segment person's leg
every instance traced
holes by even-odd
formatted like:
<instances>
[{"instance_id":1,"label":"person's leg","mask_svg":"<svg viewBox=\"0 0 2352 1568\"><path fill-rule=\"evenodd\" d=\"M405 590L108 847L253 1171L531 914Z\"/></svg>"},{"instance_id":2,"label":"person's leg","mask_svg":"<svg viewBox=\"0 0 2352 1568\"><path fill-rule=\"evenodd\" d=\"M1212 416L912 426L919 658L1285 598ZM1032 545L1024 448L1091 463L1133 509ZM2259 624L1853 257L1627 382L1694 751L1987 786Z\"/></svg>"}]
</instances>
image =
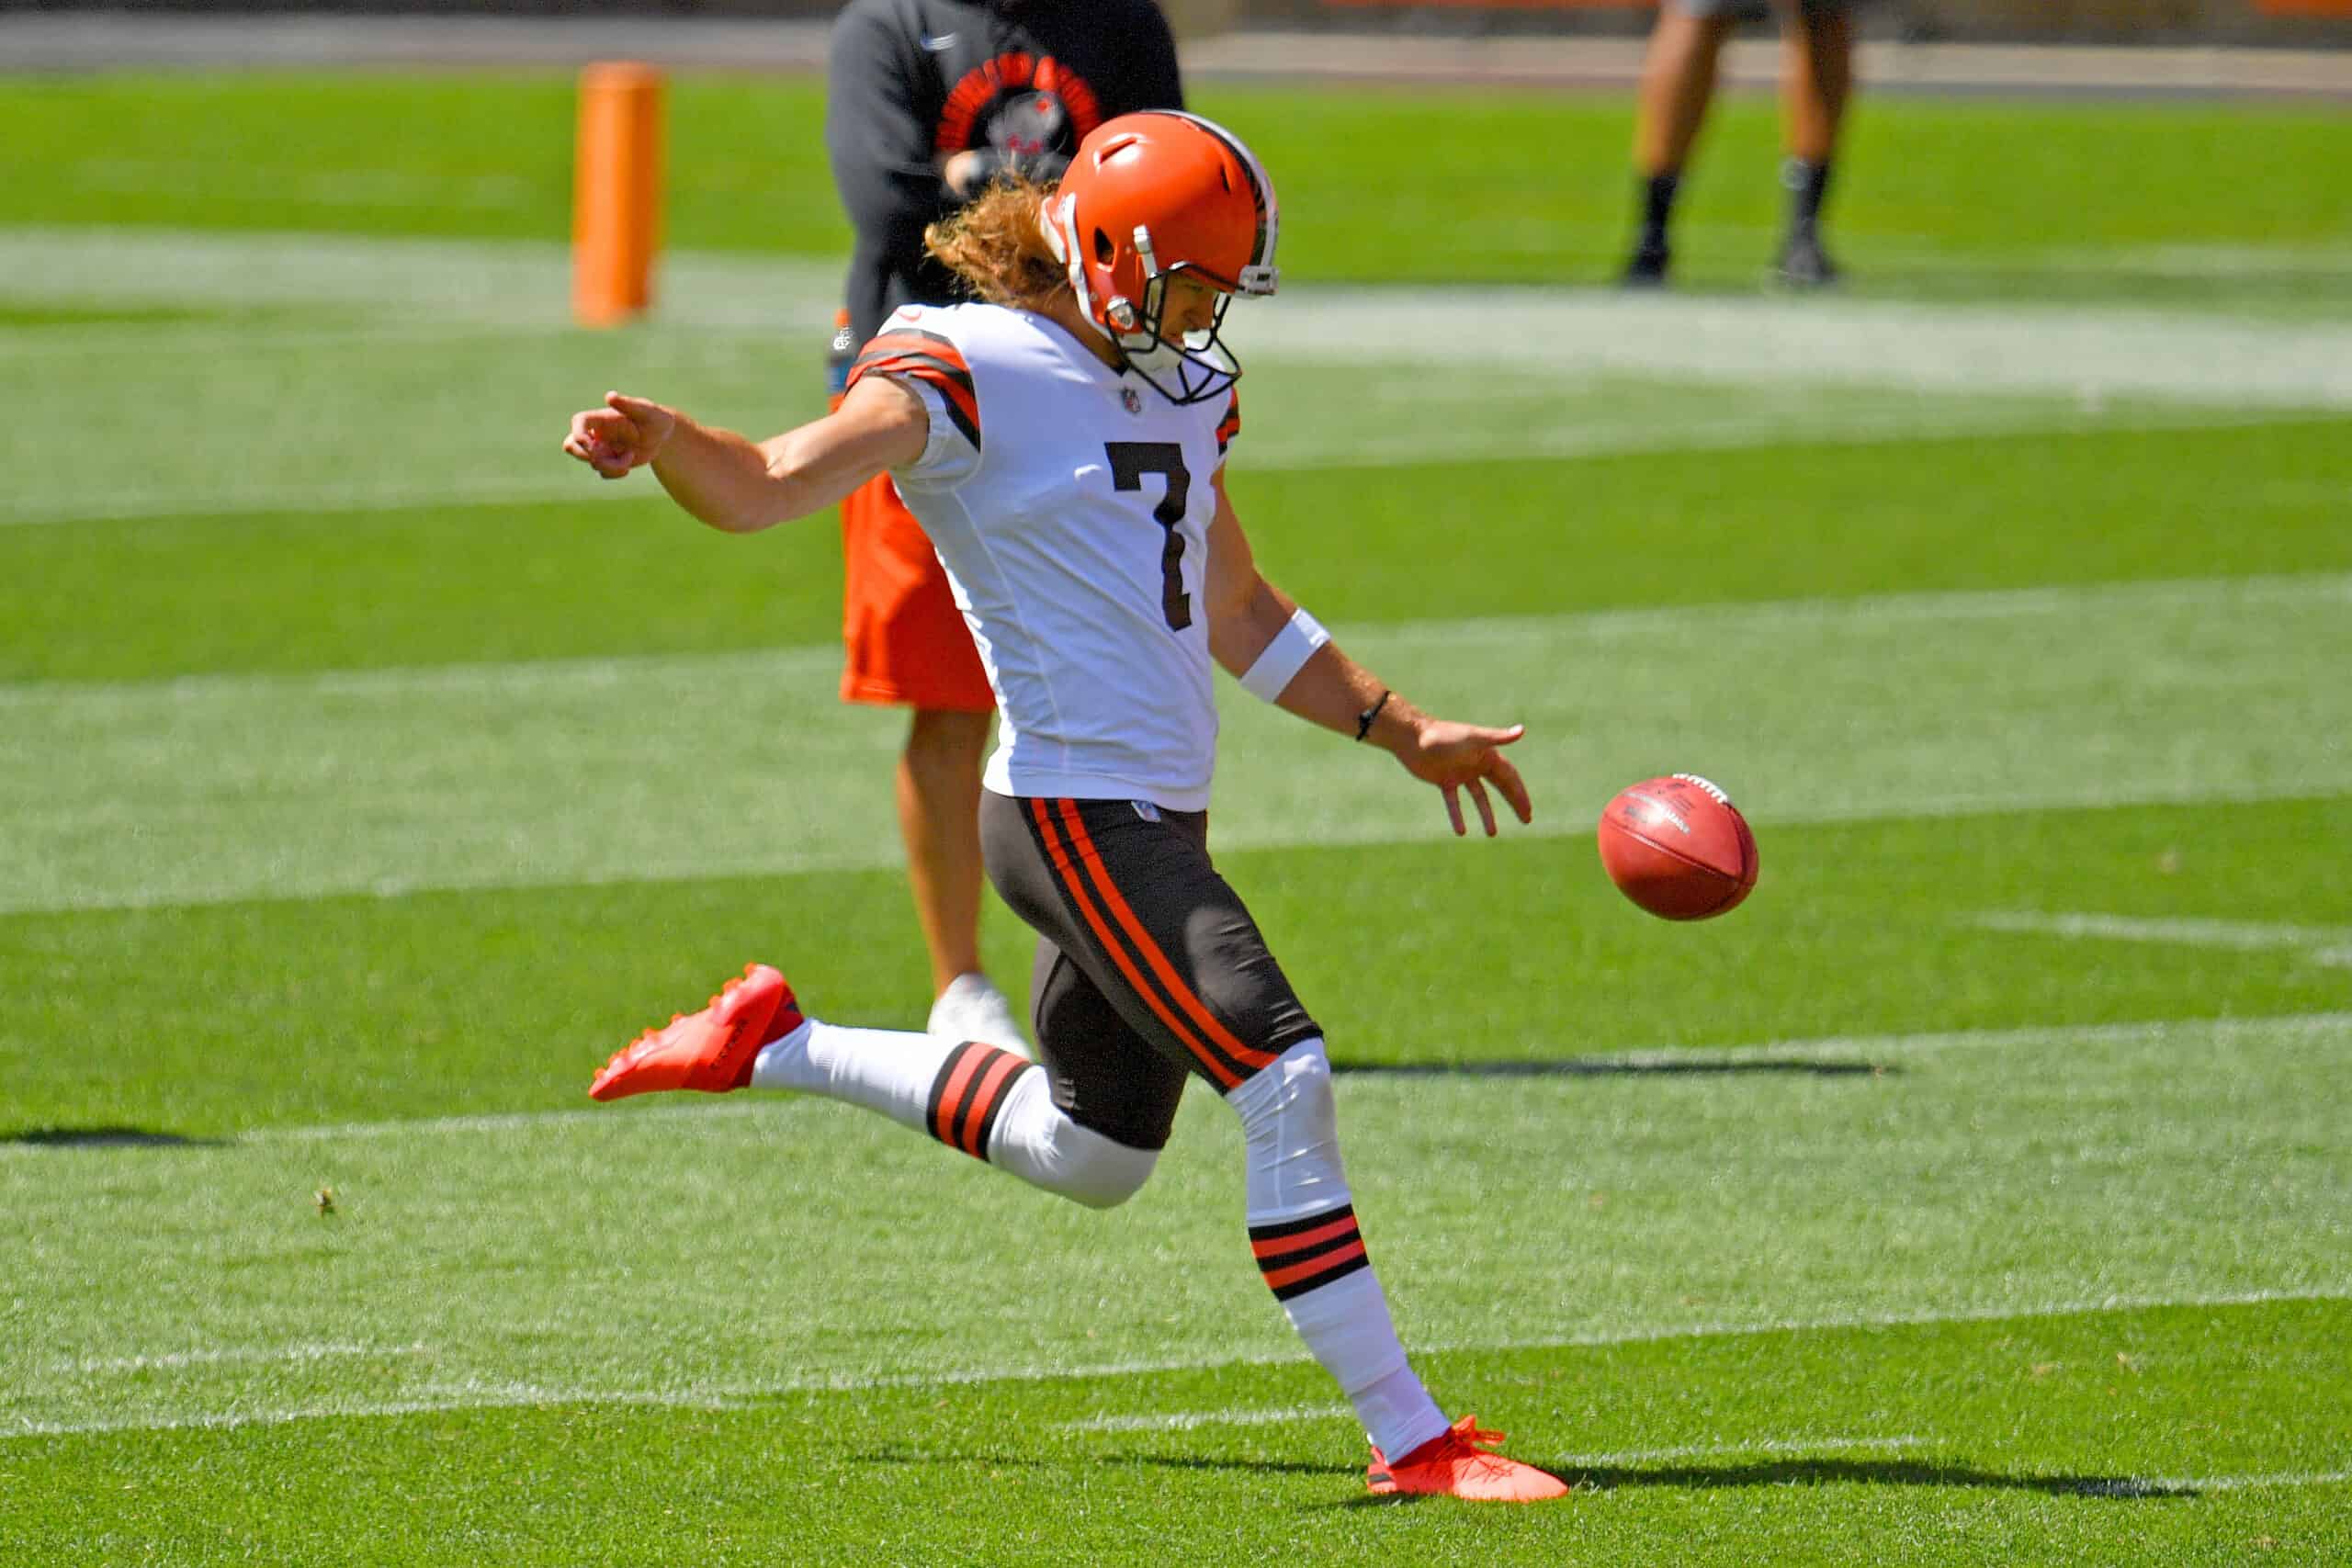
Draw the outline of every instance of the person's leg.
<instances>
[{"instance_id":1,"label":"person's leg","mask_svg":"<svg viewBox=\"0 0 2352 1568\"><path fill-rule=\"evenodd\" d=\"M658 1090L797 1089L864 1105L1045 1189L1100 1208L1120 1203L1148 1179L1171 1123L1188 1070L1211 1079L1242 1120L1247 1154L1246 1217L1255 1261L1298 1335L1349 1397L1375 1448L1372 1489L1522 1501L1561 1495L1566 1489L1546 1473L1480 1450L1470 1420L1449 1426L1407 1361L1359 1232L1339 1156L1329 1069L1317 1028L1301 1007L1242 904L1207 861L1204 818L1118 801L1016 801L987 795L980 818L989 871L1008 903L1045 936L1036 1018L1048 1067L980 1043L944 1043L926 1034L844 1028L805 1018L779 972L755 964L700 1012L648 1033L613 1057L590 1088L599 1100Z\"/></svg>"},{"instance_id":2,"label":"person's leg","mask_svg":"<svg viewBox=\"0 0 2352 1568\"><path fill-rule=\"evenodd\" d=\"M897 808L912 897L930 957L934 996L944 993L957 977L982 972L978 934L983 873L978 820L983 764L993 725L993 713L916 708L896 773Z\"/></svg>"},{"instance_id":3,"label":"person's leg","mask_svg":"<svg viewBox=\"0 0 2352 1568\"><path fill-rule=\"evenodd\" d=\"M844 701L914 709L893 783L910 890L932 974L933 1005L929 1028L947 1040L978 1039L1017 1048L1023 1043L1010 1007L982 969L978 934L982 880L976 813L994 704L985 672L929 540L885 474L846 498L842 506L844 551Z\"/></svg>"},{"instance_id":4,"label":"person's leg","mask_svg":"<svg viewBox=\"0 0 2352 1568\"><path fill-rule=\"evenodd\" d=\"M1009 905L1050 936L1134 1032L1167 1059L1211 1081L1241 1121L1245 1141L1245 1221L1255 1263L1297 1335L1350 1400L1376 1450L1375 1491L1437 1492L1497 1500L1534 1500L1566 1492L1555 1477L1476 1449L1468 1423L1451 1427L1408 1363L1359 1229L1339 1151L1329 1067L1318 1028L1304 1010L1238 897L1214 869L1205 850L1205 817L1122 803L990 799L982 807L990 870ZM1037 1025L1060 1052L1061 1030L1042 1011Z\"/></svg>"},{"instance_id":5,"label":"person's leg","mask_svg":"<svg viewBox=\"0 0 2352 1568\"><path fill-rule=\"evenodd\" d=\"M944 1042L927 1033L846 1027L807 1017L778 970L754 964L701 1011L647 1032L611 1058L591 1085L591 1097L606 1101L650 1092L778 1089L820 1095L872 1110L1045 1190L1093 1207L1114 1207L1138 1190L1156 1164L1158 1146L1134 1147L1078 1124L1053 1102L1046 1071L1011 1051L978 1042Z\"/></svg>"},{"instance_id":6,"label":"person's leg","mask_svg":"<svg viewBox=\"0 0 2352 1568\"><path fill-rule=\"evenodd\" d=\"M1739 0L1666 0L1654 25L1637 97L1634 153L1641 230L1623 281L1638 287L1664 283L1671 263L1670 221L1679 186L1714 93L1722 48L1739 20Z\"/></svg>"},{"instance_id":7,"label":"person's leg","mask_svg":"<svg viewBox=\"0 0 2352 1568\"><path fill-rule=\"evenodd\" d=\"M1787 155L1783 177L1789 195L1788 223L1778 268L1783 280L1797 287L1817 287L1836 282L1838 273L1820 243L1819 220L1828 190L1853 79L1854 25L1849 8L1838 1L1809 0L1792 8L1783 34L1782 96Z\"/></svg>"}]
</instances>

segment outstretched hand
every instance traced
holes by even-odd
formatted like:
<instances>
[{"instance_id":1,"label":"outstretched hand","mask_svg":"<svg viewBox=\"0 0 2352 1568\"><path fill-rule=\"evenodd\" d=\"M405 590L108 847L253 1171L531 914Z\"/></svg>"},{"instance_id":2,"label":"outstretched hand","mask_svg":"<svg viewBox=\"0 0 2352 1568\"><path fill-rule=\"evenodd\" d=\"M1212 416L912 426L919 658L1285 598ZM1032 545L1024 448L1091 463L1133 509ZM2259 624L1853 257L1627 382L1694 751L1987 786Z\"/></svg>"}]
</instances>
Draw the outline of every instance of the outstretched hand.
<instances>
[{"instance_id":1,"label":"outstretched hand","mask_svg":"<svg viewBox=\"0 0 2352 1568\"><path fill-rule=\"evenodd\" d=\"M588 464L604 479L615 479L656 458L676 428L677 416L673 410L644 400L611 391L605 396L605 406L574 414L562 450Z\"/></svg>"},{"instance_id":2,"label":"outstretched hand","mask_svg":"<svg viewBox=\"0 0 2352 1568\"><path fill-rule=\"evenodd\" d=\"M1442 789L1454 834L1466 836L1467 828L1459 795L1468 792L1487 836L1496 837L1498 826L1486 786L1490 783L1499 791L1521 824L1532 822L1532 802L1519 772L1499 750L1522 738L1524 726L1494 728L1429 718L1420 722L1415 733L1394 749L1399 761L1411 774Z\"/></svg>"}]
</instances>

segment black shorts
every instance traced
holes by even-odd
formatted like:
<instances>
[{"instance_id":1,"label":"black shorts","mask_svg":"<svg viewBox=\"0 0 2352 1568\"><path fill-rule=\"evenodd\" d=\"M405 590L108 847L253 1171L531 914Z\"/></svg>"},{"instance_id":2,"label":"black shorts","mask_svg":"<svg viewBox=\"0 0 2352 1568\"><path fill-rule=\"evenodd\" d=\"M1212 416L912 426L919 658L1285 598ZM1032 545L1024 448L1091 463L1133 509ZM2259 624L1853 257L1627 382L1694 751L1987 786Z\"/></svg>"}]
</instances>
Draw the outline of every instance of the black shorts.
<instances>
[{"instance_id":1,"label":"black shorts","mask_svg":"<svg viewBox=\"0 0 2352 1568\"><path fill-rule=\"evenodd\" d=\"M1033 1026L1057 1104L1078 1123L1133 1148L1164 1147L1188 1074L1197 1073L1225 1093L1319 1030L1299 1001L1242 902L1210 863L1205 813L1170 811L1142 802L1009 797L986 790L979 815L989 879L1009 906L1041 934L1032 990Z\"/></svg>"}]
</instances>

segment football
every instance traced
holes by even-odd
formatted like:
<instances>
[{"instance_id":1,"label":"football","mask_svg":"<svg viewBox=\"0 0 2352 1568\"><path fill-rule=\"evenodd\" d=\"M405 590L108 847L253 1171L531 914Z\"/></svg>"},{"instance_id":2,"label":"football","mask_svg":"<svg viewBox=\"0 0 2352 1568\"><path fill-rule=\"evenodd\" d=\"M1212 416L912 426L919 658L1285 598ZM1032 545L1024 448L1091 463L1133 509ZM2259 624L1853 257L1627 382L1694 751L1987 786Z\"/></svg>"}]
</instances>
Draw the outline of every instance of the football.
<instances>
[{"instance_id":1,"label":"football","mask_svg":"<svg viewBox=\"0 0 2352 1568\"><path fill-rule=\"evenodd\" d=\"M1720 787L1694 774L1679 773L1647 780L1621 791L1604 809L1597 830L1602 866L1615 886L1641 908L1667 919L1691 920L1723 915L1740 904L1753 888L1759 870L1757 845L1747 821Z\"/></svg>"}]
</instances>

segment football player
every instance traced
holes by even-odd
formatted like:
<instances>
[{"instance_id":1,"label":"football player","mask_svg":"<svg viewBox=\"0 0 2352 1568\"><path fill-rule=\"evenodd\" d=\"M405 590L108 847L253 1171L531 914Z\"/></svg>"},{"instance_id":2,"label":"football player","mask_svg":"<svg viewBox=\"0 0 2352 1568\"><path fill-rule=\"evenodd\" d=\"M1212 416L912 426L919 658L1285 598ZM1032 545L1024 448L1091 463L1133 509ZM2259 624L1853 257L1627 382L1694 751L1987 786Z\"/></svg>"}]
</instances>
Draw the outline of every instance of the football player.
<instances>
[{"instance_id":1,"label":"football player","mask_svg":"<svg viewBox=\"0 0 2352 1568\"><path fill-rule=\"evenodd\" d=\"M1326 1043L1205 842L1216 735L1212 665L1299 717L1383 750L1442 793L1456 834L1466 832L1464 799L1489 837L1498 829L1490 788L1525 822L1532 806L1505 750L1522 733L1430 717L1340 652L1317 622L1259 573L1222 476L1241 423L1222 319L1233 299L1274 293L1278 209L1271 181L1242 142L1209 121L1170 110L1118 117L1088 135L1058 186L1001 185L930 233L929 245L986 303L899 309L861 351L841 407L823 420L757 443L618 392L573 418L564 448L612 479L648 464L677 503L713 527L747 532L820 509L885 470L937 546L1003 716L978 817L989 875L1008 904L1040 933L1032 997L1038 1064L988 1043L838 1026L806 1015L777 969L752 964L701 1011L647 1032L611 1057L589 1090L599 1100L654 1091L775 1089L820 1094L867 1107L1036 1186L1094 1207L1120 1204L1150 1176L1189 1079L1204 1079L1241 1120L1249 1247L1291 1324L1352 1403L1373 1446L1369 1489L1525 1502L1564 1494L1555 1476L1495 1453L1471 1416L1449 1423L1408 1362L1360 1230L1341 1162Z\"/></svg>"},{"instance_id":2,"label":"football player","mask_svg":"<svg viewBox=\"0 0 2352 1568\"><path fill-rule=\"evenodd\" d=\"M1178 57L1166 18L1151 0L851 0L830 33L825 137L830 164L854 236L833 356L836 397L856 350L904 303L947 304L964 297L957 279L924 250L924 228L1002 177L1056 178L1082 137L1107 118L1136 109L1183 107ZM929 1027L944 1036L1019 1045L1021 1031L1001 990L982 970L978 935L983 872L976 813L995 703L932 545L886 472L842 498L844 701L911 710L895 778L898 814L916 913L930 959L934 999Z\"/></svg>"}]
</instances>

